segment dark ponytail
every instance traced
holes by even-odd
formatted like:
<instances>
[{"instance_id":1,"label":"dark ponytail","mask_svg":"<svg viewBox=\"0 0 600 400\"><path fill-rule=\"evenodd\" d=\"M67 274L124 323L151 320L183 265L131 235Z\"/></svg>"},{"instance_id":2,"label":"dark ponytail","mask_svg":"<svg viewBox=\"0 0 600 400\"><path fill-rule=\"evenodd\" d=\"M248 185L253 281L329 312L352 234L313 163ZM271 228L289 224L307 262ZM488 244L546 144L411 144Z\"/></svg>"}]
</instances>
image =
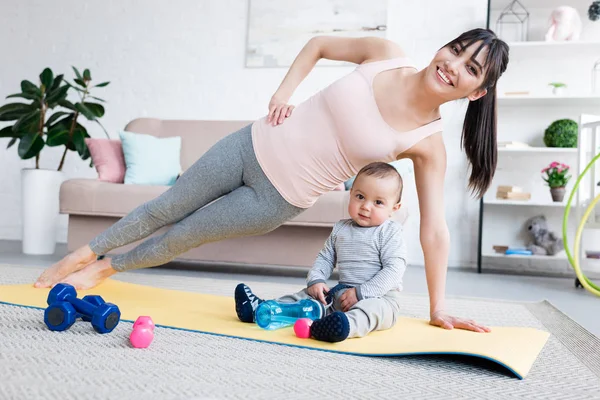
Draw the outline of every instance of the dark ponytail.
<instances>
[{"instance_id":1,"label":"dark ponytail","mask_svg":"<svg viewBox=\"0 0 600 400\"><path fill-rule=\"evenodd\" d=\"M469 102L463 126L461 145L465 151L470 164L471 170L469 181L469 188L478 198L482 197L490 185L495 173L497 161L497 124L496 83L507 67L508 62L509 48L505 42L497 38L491 30L478 28L464 33L447 45L459 43L462 51L475 43L481 42L479 46L474 52L472 57L476 58L480 51L485 48L487 52L483 66L485 70L485 75L483 83L479 89L484 89L488 92L479 99Z\"/></svg>"},{"instance_id":2,"label":"dark ponytail","mask_svg":"<svg viewBox=\"0 0 600 400\"><path fill-rule=\"evenodd\" d=\"M494 88L488 91L486 95L474 101L469 102L464 121L461 145L465 151L471 167L471 171L469 179L469 189L479 198L483 195L489 186L495 173L497 162L497 125L496 118L497 114L496 105L496 92Z\"/></svg>"}]
</instances>

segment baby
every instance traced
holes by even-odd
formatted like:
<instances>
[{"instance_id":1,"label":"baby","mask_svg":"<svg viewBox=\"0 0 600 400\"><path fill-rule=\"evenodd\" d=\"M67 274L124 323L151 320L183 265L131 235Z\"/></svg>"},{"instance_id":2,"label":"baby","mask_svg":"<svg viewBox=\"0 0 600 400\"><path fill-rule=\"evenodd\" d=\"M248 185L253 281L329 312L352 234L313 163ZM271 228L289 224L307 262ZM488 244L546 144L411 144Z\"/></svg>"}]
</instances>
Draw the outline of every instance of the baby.
<instances>
[{"instance_id":1,"label":"baby","mask_svg":"<svg viewBox=\"0 0 600 400\"><path fill-rule=\"evenodd\" d=\"M406 248L402 236L402 226L389 218L400 208L403 185L401 176L393 166L377 161L366 166L359 171L351 189L348 211L351 218L337 222L307 276L307 288L297 293L277 298L278 302L294 302L311 297L326 305L326 316L313 322L310 329L311 336L315 339L330 342L337 342L354 337L363 337L372 331L389 329L395 324L400 308L400 291L402 287L402 279L406 266ZM235 290L236 313L242 322L254 322L254 311L263 300L253 294L247 285L240 283ZM339 284L330 290L325 283L337 265L339 273Z\"/></svg>"}]
</instances>

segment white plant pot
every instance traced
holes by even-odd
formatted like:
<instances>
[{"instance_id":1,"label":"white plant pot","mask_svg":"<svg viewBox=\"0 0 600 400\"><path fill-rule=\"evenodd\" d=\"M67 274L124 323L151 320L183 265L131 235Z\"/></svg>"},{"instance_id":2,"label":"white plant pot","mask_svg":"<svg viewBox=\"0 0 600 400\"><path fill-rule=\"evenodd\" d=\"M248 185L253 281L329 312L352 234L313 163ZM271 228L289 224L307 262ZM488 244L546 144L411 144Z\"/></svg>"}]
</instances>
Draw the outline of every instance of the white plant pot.
<instances>
[{"instance_id":1,"label":"white plant pot","mask_svg":"<svg viewBox=\"0 0 600 400\"><path fill-rule=\"evenodd\" d=\"M55 252L59 214L59 195L60 187L64 179L64 173L56 171L39 169L22 169L21 173L22 193L22 250L23 254L42 255L52 254Z\"/></svg>"}]
</instances>

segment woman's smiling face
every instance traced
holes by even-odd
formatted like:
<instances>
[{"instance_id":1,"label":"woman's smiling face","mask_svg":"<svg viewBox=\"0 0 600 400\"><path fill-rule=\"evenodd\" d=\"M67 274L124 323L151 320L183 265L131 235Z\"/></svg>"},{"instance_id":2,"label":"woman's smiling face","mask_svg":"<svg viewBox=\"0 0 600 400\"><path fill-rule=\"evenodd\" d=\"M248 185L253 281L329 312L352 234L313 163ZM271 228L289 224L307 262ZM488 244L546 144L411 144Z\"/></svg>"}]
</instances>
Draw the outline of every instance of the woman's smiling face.
<instances>
[{"instance_id":1,"label":"woman's smiling face","mask_svg":"<svg viewBox=\"0 0 600 400\"><path fill-rule=\"evenodd\" d=\"M432 90L437 93L447 101L459 99L467 97L470 100L475 100L486 94L486 90L481 88L484 81L486 71L484 66L487 53L487 47L481 47L482 41L473 43L467 47L463 47L465 43L457 42L451 43L438 51L427 68L427 81Z\"/></svg>"}]
</instances>

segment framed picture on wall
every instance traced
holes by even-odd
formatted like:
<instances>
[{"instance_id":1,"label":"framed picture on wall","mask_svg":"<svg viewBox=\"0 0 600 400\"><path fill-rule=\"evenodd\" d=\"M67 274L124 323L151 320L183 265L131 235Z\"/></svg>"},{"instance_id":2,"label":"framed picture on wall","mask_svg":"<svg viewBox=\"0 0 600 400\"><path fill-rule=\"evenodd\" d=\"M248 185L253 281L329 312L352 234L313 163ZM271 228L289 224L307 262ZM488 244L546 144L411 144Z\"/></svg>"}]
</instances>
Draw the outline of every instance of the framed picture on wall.
<instances>
[{"instance_id":1,"label":"framed picture on wall","mask_svg":"<svg viewBox=\"0 0 600 400\"><path fill-rule=\"evenodd\" d=\"M277 0L249 0L247 45L245 59L247 67L289 67L298 53L310 38L321 35L327 35L345 37L358 37L367 36L386 37L388 0ZM339 65L339 61L321 60L318 65Z\"/></svg>"}]
</instances>

